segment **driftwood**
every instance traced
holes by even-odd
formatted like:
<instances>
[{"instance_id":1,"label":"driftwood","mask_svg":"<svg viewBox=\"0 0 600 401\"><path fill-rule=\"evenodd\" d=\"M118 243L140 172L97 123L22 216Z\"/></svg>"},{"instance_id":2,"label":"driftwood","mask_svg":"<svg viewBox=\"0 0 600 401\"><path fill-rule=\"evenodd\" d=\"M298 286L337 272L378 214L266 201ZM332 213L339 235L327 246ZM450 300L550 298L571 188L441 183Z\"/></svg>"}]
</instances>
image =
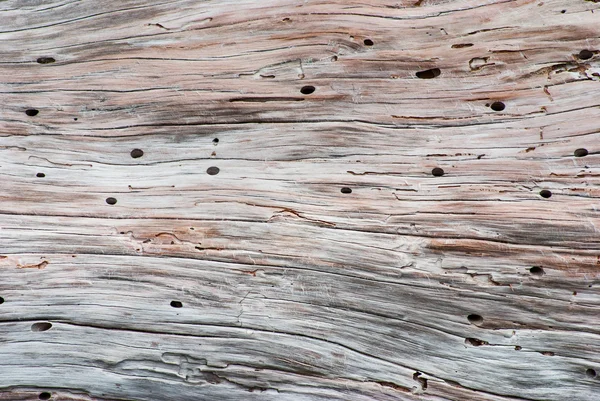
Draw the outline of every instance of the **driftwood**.
<instances>
[{"instance_id":1,"label":"driftwood","mask_svg":"<svg viewBox=\"0 0 600 401\"><path fill-rule=\"evenodd\" d=\"M88 1L10 0L0 2L0 180L0 400L115 400L597 400L600 390L600 2L579 0L340 0Z\"/></svg>"}]
</instances>

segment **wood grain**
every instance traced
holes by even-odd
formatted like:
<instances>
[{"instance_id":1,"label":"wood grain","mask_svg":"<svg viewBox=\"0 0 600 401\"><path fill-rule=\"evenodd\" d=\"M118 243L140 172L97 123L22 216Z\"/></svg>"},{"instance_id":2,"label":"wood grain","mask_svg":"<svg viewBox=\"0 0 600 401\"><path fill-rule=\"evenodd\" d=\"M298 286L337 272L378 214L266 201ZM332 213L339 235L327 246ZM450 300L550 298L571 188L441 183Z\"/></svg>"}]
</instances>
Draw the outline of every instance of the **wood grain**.
<instances>
[{"instance_id":1,"label":"wood grain","mask_svg":"<svg viewBox=\"0 0 600 401\"><path fill-rule=\"evenodd\" d=\"M600 390L600 5L597 1L463 0L249 0L95 1L9 0L0 2L0 323L0 400L416 400L439 401L595 400Z\"/></svg>"}]
</instances>

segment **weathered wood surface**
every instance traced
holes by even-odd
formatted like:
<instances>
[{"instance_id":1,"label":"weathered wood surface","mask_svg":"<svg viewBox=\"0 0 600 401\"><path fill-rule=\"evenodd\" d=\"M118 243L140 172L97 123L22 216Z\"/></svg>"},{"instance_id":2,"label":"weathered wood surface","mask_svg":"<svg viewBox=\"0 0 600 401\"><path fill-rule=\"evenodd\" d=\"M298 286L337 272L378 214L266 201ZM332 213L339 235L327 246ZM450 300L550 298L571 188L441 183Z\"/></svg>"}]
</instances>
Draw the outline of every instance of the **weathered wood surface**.
<instances>
[{"instance_id":1,"label":"weathered wood surface","mask_svg":"<svg viewBox=\"0 0 600 401\"><path fill-rule=\"evenodd\" d=\"M365 0L0 1L0 180L0 399L113 400L596 400L600 391L600 7L597 1ZM313 94L301 93L304 86L315 86Z\"/></svg>"}]
</instances>

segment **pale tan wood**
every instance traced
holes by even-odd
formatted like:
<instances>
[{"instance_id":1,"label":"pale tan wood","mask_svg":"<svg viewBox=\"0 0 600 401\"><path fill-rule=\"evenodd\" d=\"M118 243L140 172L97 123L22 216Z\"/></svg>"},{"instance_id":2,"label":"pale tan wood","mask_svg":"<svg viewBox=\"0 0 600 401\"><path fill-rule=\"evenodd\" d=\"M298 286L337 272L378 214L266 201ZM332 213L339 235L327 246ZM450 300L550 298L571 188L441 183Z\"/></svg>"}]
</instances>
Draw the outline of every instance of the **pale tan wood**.
<instances>
[{"instance_id":1,"label":"pale tan wood","mask_svg":"<svg viewBox=\"0 0 600 401\"><path fill-rule=\"evenodd\" d=\"M456 1L326 0L31 1L0 1L0 180L0 399L121 400L533 400L595 400L600 392L600 19L600 4L594 1L462 0ZM301 93L303 86L315 86L314 94ZM493 102L504 102L504 110L492 110ZM444 176L433 176L433 168L443 168Z\"/></svg>"}]
</instances>

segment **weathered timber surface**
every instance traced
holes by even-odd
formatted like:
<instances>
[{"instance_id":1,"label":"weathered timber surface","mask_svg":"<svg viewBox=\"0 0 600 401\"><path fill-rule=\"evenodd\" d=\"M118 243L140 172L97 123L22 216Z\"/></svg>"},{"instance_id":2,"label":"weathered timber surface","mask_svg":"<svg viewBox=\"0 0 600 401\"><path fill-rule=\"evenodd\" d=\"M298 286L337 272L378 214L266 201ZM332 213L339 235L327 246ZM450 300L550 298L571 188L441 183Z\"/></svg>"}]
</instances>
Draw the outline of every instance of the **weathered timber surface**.
<instances>
[{"instance_id":1,"label":"weathered timber surface","mask_svg":"<svg viewBox=\"0 0 600 401\"><path fill-rule=\"evenodd\" d=\"M75 1L7 0L0 7L0 400L416 400L433 401L598 400L600 389L600 3L581 0L279 0Z\"/></svg>"}]
</instances>

